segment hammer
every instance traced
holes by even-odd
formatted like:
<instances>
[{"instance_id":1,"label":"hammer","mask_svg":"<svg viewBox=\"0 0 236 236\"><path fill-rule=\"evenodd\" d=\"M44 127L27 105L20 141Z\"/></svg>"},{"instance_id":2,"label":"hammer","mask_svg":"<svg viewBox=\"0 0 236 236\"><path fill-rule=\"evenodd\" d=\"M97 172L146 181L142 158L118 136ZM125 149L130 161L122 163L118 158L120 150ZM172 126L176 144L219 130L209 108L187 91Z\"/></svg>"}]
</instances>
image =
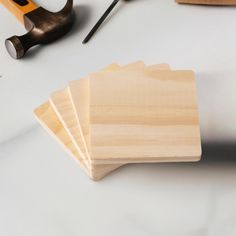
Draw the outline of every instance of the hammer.
<instances>
[{"instance_id":1,"label":"hammer","mask_svg":"<svg viewBox=\"0 0 236 236\"><path fill-rule=\"evenodd\" d=\"M1 3L11 12L17 17L20 22L24 24L25 28L29 32L24 35L20 36L13 36L7 39L6 39L5 43L7 50L12 57L16 59L22 58L29 49L34 46L40 44L47 44L52 42L56 40L66 34L72 27L75 20L75 15L73 9L73 0L67 0L66 4L62 10L56 13L50 12L39 6L30 0L0 0Z\"/></svg>"}]
</instances>

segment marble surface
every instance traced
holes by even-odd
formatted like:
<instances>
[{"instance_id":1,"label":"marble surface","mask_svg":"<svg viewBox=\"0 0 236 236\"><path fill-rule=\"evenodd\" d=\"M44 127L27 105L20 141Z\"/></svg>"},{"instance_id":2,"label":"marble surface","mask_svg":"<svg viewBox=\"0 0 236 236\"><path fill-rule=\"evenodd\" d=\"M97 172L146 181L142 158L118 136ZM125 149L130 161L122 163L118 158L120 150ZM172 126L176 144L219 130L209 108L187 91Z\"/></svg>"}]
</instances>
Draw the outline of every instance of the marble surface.
<instances>
[{"instance_id":1,"label":"marble surface","mask_svg":"<svg viewBox=\"0 0 236 236\"><path fill-rule=\"evenodd\" d=\"M10 58L4 48L4 39L14 34L24 34L24 29L4 8L0 7L1 28L0 33L0 236L36 236L81 235L85 236L124 235L141 235L232 236L236 234L236 100L236 68L235 64L236 50L235 44L236 38L235 28L236 16L234 7L211 7L178 5L172 0L137 0L127 4L121 3L88 45L81 45L82 40L109 3L109 0L75 0L75 10L77 14L77 22L72 32L64 38L48 46L35 48L25 59L17 61ZM200 163L139 165L130 165L122 167L103 180L97 183L90 181L77 165L37 123L33 117L32 110L47 99L51 91L64 87L69 80L80 78L88 73L99 69L112 62L127 63L141 58L149 64L167 62L175 69L193 69L197 75L197 85L203 145L203 159ZM53 1L37 0L44 7L53 11L59 10L64 4L63 0Z\"/></svg>"}]
</instances>

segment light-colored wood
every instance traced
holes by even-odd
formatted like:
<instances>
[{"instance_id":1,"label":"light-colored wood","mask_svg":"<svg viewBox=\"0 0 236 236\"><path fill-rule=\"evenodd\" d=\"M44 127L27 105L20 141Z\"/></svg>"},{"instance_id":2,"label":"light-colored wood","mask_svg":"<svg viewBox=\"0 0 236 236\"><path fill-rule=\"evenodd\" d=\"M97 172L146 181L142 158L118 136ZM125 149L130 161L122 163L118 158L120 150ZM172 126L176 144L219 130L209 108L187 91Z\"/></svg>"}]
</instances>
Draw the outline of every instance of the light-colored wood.
<instances>
[{"instance_id":1,"label":"light-colored wood","mask_svg":"<svg viewBox=\"0 0 236 236\"><path fill-rule=\"evenodd\" d=\"M89 174L87 167L85 164L85 162L78 153L68 134L65 131L59 119L58 119L56 114L48 101L34 110L34 112L35 116L40 123L50 134L52 136L61 144L68 153L76 159L84 171L88 174Z\"/></svg>"},{"instance_id":2,"label":"light-colored wood","mask_svg":"<svg viewBox=\"0 0 236 236\"><path fill-rule=\"evenodd\" d=\"M58 117L63 126L66 130L72 141L76 147L80 156L86 161L87 168L88 168L93 172L98 172L106 167L103 165L98 166L93 166L97 164L91 164L89 155L87 151L86 144L84 140L78 119L76 119L76 114L73 108L72 102L71 102L69 93L67 89L62 89L64 90L57 91L51 94L50 99L50 103ZM139 69L146 67L143 62L136 62L124 67L124 68L128 70ZM149 70L154 69L169 69L169 66L166 64L161 64L159 65L155 65L148 67ZM120 67L116 64L112 64L102 70L105 72L114 70ZM112 171L115 169L115 165L110 165L110 170L107 165L107 172ZM81 97L77 99L83 100L83 96L80 92L76 93ZM118 164L116 167L121 167ZM83 114L87 114L84 111ZM87 121L89 120L87 116ZM86 124L87 126L90 124ZM87 106L88 108L88 103Z\"/></svg>"},{"instance_id":3,"label":"light-colored wood","mask_svg":"<svg viewBox=\"0 0 236 236\"><path fill-rule=\"evenodd\" d=\"M236 5L236 0L176 0L177 3L189 4L193 4L208 5Z\"/></svg>"},{"instance_id":4,"label":"light-colored wood","mask_svg":"<svg viewBox=\"0 0 236 236\"><path fill-rule=\"evenodd\" d=\"M88 107L89 101L89 83L88 79L79 79L81 80L70 81L69 83L69 87L68 87L72 105L75 113L76 121L79 125L80 132L82 135L82 139L84 143L85 150L88 156L89 156L87 147L89 142L89 105ZM142 61L137 61L139 62L132 63L121 68L119 69L123 71L128 70L133 71L131 70L135 70L136 71L146 69L151 71L154 70L169 70L170 68L168 64L164 64L153 65L146 68L145 65ZM118 70L118 65L108 68L104 70L107 72L114 69Z\"/></svg>"},{"instance_id":5,"label":"light-colored wood","mask_svg":"<svg viewBox=\"0 0 236 236\"><path fill-rule=\"evenodd\" d=\"M87 105L89 102L89 82L88 78L84 78L86 79L74 80L76 81L70 81L68 86L71 100L74 109L76 114L77 121L80 125L81 127L81 131L84 137L84 140L86 147L90 139L89 134L89 106ZM145 64L141 61L137 61L137 62L129 64L119 69L123 71L130 70L139 71L145 69ZM148 70L169 70L170 68L168 64L159 64L150 66L150 67L151 68L147 67Z\"/></svg>"},{"instance_id":6,"label":"light-colored wood","mask_svg":"<svg viewBox=\"0 0 236 236\"><path fill-rule=\"evenodd\" d=\"M19 21L24 24L24 15L38 8L38 5L32 1L31 0L27 0L28 2L28 4L24 6L21 6L15 2L11 0L0 0L0 3L4 5L12 14L16 16Z\"/></svg>"},{"instance_id":7,"label":"light-colored wood","mask_svg":"<svg viewBox=\"0 0 236 236\"><path fill-rule=\"evenodd\" d=\"M121 68L122 70L125 69L130 70L135 69L133 70L141 69L145 69L146 67L145 63L144 62L140 60L141 61L137 61L126 65Z\"/></svg>"},{"instance_id":8,"label":"light-colored wood","mask_svg":"<svg viewBox=\"0 0 236 236\"><path fill-rule=\"evenodd\" d=\"M201 149L200 136L194 74L190 71L146 71L141 72L97 73L90 76L90 138L91 144L89 147L90 154L94 162L99 163L118 163L159 162L198 161L201 155Z\"/></svg>"},{"instance_id":9,"label":"light-colored wood","mask_svg":"<svg viewBox=\"0 0 236 236\"><path fill-rule=\"evenodd\" d=\"M93 164L90 162L90 158L88 154L85 142L84 142L80 126L77 119L71 102L70 97L68 90L69 89L62 89L64 90L57 91L51 94L50 99L51 106L52 106L63 126L67 132L79 153L83 158L86 162L87 166L91 173L90 174L91 176L95 176L100 175L101 171L105 174L107 174L112 171L121 166L122 165L99 165ZM105 71L103 72L115 70L117 68L119 68L119 66L115 64L112 64L101 71ZM79 93L81 99L83 99L82 94Z\"/></svg>"},{"instance_id":10,"label":"light-colored wood","mask_svg":"<svg viewBox=\"0 0 236 236\"><path fill-rule=\"evenodd\" d=\"M89 157L87 145L89 141L89 105L88 107L89 101L89 77L86 78L83 78L79 80L70 81L68 87L68 89L71 101L75 114L75 115L80 132L82 135L82 141L84 145L85 151ZM145 65L142 61L139 61L129 64L124 67L126 69L135 69L140 68L140 69L145 67ZM113 64L103 70L106 72L112 70L118 69L120 67L116 64Z\"/></svg>"},{"instance_id":11,"label":"light-colored wood","mask_svg":"<svg viewBox=\"0 0 236 236\"><path fill-rule=\"evenodd\" d=\"M79 153L83 158L86 162L87 168L90 168L90 164L89 160L86 155L86 153L83 142L82 141L81 133L79 131L78 124L75 119L73 109L67 89L63 89L55 92L50 95L49 101L58 118L67 132Z\"/></svg>"},{"instance_id":12,"label":"light-colored wood","mask_svg":"<svg viewBox=\"0 0 236 236\"><path fill-rule=\"evenodd\" d=\"M164 161L164 162L173 161L191 161L197 160L195 156L194 158L196 159L188 159L191 157L187 156L183 156L177 160L173 160L173 158L168 156L162 156L157 159L149 156L150 157L145 157L145 160L143 161L143 156L142 158L138 158L138 154L136 160L137 161L134 161L133 155L130 159L130 157L126 158L114 157L111 161L106 158L104 160L104 157L96 159L94 163L95 169L97 168L96 165L101 167L104 166L104 168L102 168L98 171L93 173L91 173L91 169L87 170L88 174L93 179L98 180L111 171L111 164L116 163L113 165L115 170L118 162L121 166L121 164L129 162L161 162ZM146 71L142 69L141 70L142 66L140 66L140 70L138 70L138 69L134 71L133 69L129 70L126 70L125 72L120 69L117 72L121 74L124 73L129 73L130 75L126 79L125 76L118 76L119 80L123 78L127 81L131 78L131 82L133 80L136 82L139 81L139 83L143 80L144 76L138 76L140 75L140 71ZM52 127L49 126L50 122L46 121L46 125L44 121L44 124L51 133L54 133L50 130L53 130L53 126L54 128L57 123L57 127L62 126L58 129L63 130L67 135L67 139L69 138L71 144L71 137L72 136L68 136L67 132L69 131L65 129L64 129L63 125L61 121L59 119L59 123L54 121L51 123ZM82 166L85 166L85 170L86 169L87 165L86 161L88 160L84 157L83 151L82 153L78 152L78 149L74 143L72 142L73 146L72 150L76 148L77 154L74 154L74 153L70 151L70 154L71 152L73 156L79 156L80 160L82 160L83 161ZM151 75L151 77L155 77L157 72L156 70L156 66L152 66L143 74L149 78ZM145 130L137 126L141 125L139 124L135 124L134 130L131 130L131 131L135 137L138 137L141 132L143 136ZM112 79L114 83L113 77L118 73L112 73L108 71L105 73L101 73L93 74L92 76L99 74L101 75L108 74L110 75L108 76L102 77L102 81L103 80L105 79L103 78ZM126 126L122 131L121 129L115 130L115 132L118 136L122 136L125 129L127 130L129 129ZM61 102L68 100L68 90L66 95L65 91L67 90L62 92L61 90L61 95L63 94L64 98L64 99L61 97ZM55 118L52 118L53 116L52 112L49 112L50 116L49 121L52 120L56 119L58 120L57 116L57 115L59 115L54 113ZM166 129L162 131L164 132L162 133L160 132L161 129L159 129L160 135L160 138L164 138L162 136L163 133L164 134L168 136L169 134ZM120 111L118 108L117 113L118 114L112 114L116 117L115 121L118 116L118 120L120 121L119 117ZM156 135L156 133L155 129L152 133L152 129L148 131L150 132L152 137ZM104 140L105 142L109 144L109 142L112 143L111 139ZM168 65L164 65L162 69L169 69ZM65 109L66 106L67 107L66 103L60 108ZM63 143L63 140L64 134L63 137L59 138L61 143ZM110 150L108 147L107 151L109 152L113 152L115 150ZM160 117L160 119L163 123L164 118L165 117ZM124 111L129 114L130 109ZM113 125L113 121L109 123L107 124L109 125ZM141 142L136 144L140 146L140 143L144 143L140 140L139 141ZM65 122L64 127L69 121L69 125L70 123L69 119L68 122ZM148 140L148 138L144 136L144 140ZM108 132L108 135L112 135L112 134L114 130L109 134ZM135 153L139 154L140 149ZM182 128L181 132L186 132ZM126 86L130 87L128 82ZM108 172L107 166L109 166L109 170ZM173 113L168 115L173 116ZM67 148L68 149L67 145L63 145ZM116 132L120 130L121 134L118 132ZM50 108L50 104L46 106L48 107L49 106ZM69 151L72 148L70 147L69 147ZM145 107L148 104L144 104ZM137 114L138 116L139 114L139 110ZM118 121L118 125L120 126L120 124ZM137 130L137 133L133 132ZM107 137L103 136L103 138L107 138ZM118 145L122 144L123 143L119 143ZM89 89L90 87L91 83L90 85L89 83ZM111 126L110 128L115 128ZM135 77L133 78L132 77L133 75ZM179 125L183 125L181 124L176 124ZM164 77L162 74L162 78ZM107 134L105 130L106 136ZM58 135L56 135L57 137L58 139ZM128 136L125 138L129 138ZM101 77L97 78L100 79ZM52 109L51 107L49 110ZM155 114L151 114L154 115L155 117ZM116 140L115 143L117 144ZM162 146L162 143L158 143L161 144ZM100 165L103 164L104 162L104 165ZM129 67L132 68L132 67L133 66ZM136 109L132 110L135 111L135 110ZM165 141L164 144L166 144ZM80 145L77 146L80 147ZM71 111L71 106L70 109ZM151 126L153 125L152 123ZM164 126L166 125L165 123ZM191 144L191 139L190 142ZM110 160L110 155L109 158Z\"/></svg>"},{"instance_id":13,"label":"light-colored wood","mask_svg":"<svg viewBox=\"0 0 236 236\"><path fill-rule=\"evenodd\" d=\"M72 141L70 137L63 126L49 102L47 102L36 109L35 109L34 113L37 119L40 123L50 134L52 136L58 141L71 156L75 158L75 159L90 178L96 181L101 179L108 174L106 166L104 168L100 168L99 172L95 174L91 174L91 172L88 168L86 164L86 160L84 160L78 151L78 150ZM111 172L111 166L113 165L108 165Z\"/></svg>"},{"instance_id":14,"label":"light-colored wood","mask_svg":"<svg viewBox=\"0 0 236 236\"><path fill-rule=\"evenodd\" d=\"M74 115L68 94L67 90L63 90L54 93L51 95L50 102L63 125L70 137L77 149L79 153L84 159L88 161L90 159L86 150L85 141L82 135L81 128L80 124L77 123L79 119L73 119ZM107 174L112 171L120 167L122 165L99 165L88 163L89 167L91 176L98 176L102 172L103 175ZM83 84L84 79L80 79L82 80L77 81L79 86L78 90L75 92L74 96L79 96L78 98L79 102L83 102L86 95L84 94L85 90ZM139 61L140 62L133 63L124 67L128 69L143 68L145 67L143 62ZM119 68L119 65L113 64L102 70L105 71L103 72L114 70ZM88 114L88 105L81 107L82 114ZM165 64L158 66L158 68L167 68L169 67ZM88 123L81 126L85 128L86 126L88 130ZM88 122L90 118L86 117L86 122ZM75 87L71 88L75 90ZM88 89L88 83L87 86ZM84 121L84 119L81 120ZM86 82L89 80L85 81Z\"/></svg>"}]
</instances>

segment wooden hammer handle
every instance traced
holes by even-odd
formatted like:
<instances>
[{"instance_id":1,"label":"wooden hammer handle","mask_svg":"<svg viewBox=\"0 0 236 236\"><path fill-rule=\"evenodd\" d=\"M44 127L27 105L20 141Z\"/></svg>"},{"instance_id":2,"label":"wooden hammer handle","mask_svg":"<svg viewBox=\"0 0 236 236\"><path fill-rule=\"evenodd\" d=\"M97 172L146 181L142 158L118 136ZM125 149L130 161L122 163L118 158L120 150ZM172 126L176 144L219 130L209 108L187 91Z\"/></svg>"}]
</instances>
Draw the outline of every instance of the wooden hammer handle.
<instances>
[{"instance_id":1,"label":"wooden hammer handle","mask_svg":"<svg viewBox=\"0 0 236 236\"><path fill-rule=\"evenodd\" d=\"M236 5L236 0L176 0L177 3L191 4L195 4L210 5Z\"/></svg>"},{"instance_id":2,"label":"wooden hammer handle","mask_svg":"<svg viewBox=\"0 0 236 236\"><path fill-rule=\"evenodd\" d=\"M13 14L17 17L20 22L24 23L24 15L38 8L37 4L30 0L0 0L1 3Z\"/></svg>"}]
</instances>

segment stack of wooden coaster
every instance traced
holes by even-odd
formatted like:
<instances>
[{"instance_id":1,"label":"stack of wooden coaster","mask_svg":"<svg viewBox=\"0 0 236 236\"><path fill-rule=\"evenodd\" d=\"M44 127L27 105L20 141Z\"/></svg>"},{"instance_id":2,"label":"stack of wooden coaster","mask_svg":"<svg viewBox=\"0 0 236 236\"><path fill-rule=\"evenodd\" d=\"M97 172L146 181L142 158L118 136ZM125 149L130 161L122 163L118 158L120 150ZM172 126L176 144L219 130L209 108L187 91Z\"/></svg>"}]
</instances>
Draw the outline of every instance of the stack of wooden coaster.
<instances>
[{"instance_id":1,"label":"stack of wooden coaster","mask_svg":"<svg viewBox=\"0 0 236 236\"><path fill-rule=\"evenodd\" d=\"M77 80L70 81L67 88L52 93L48 102L43 104L35 110L35 115L44 128L50 132L78 162L91 179L99 180L112 171L123 165L130 163L186 162L199 160L201 155L201 145L198 114L194 72L186 70L178 70L172 71L167 64L162 64L146 66L143 62L139 61L125 66L113 64L96 73L91 73L88 77Z\"/></svg>"}]
</instances>

